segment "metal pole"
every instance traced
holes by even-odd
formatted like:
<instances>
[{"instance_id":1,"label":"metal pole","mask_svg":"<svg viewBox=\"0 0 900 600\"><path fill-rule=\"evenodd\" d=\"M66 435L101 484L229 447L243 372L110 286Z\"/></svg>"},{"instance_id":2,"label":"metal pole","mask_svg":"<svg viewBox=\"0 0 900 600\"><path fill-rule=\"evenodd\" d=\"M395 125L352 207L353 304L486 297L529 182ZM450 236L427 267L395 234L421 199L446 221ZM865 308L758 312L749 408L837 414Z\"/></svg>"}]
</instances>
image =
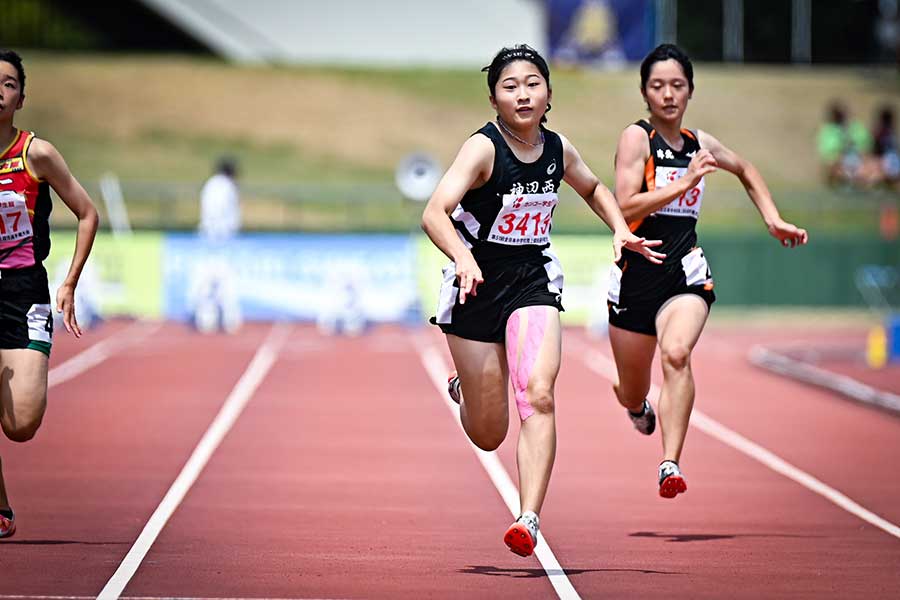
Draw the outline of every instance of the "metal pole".
<instances>
[{"instance_id":1,"label":"metal pole","mask_svg":"<svg viewBox=\"0 0 900 600\"><path fill-rule=\"evenodd\" d=\"M677 0L655 0L656 30L656 44L669 43L677 43Z\"/></svg>"},{"instance_id":2,"label":"metal pole","mask_svg":"<svg viewBox=\"0 0 900 600\"><path fill-rule=\"evenodd\" d=\"M807 63L811 62L811 0L792 0L792 37L791 45L792 61L795 63Z\"/></svg>"},{"instance_id":3,"label":"metal pole","mask_svg":"<svg viewBox=\"0 0 900 600\"><path fill-rule=\"evenodd\" d=\"M744 37L743 33L744 23L744 5L743 0L723 0L723 57L725 61L736 62L743 62L744 58Z\"/></svg>"}]
</instances>

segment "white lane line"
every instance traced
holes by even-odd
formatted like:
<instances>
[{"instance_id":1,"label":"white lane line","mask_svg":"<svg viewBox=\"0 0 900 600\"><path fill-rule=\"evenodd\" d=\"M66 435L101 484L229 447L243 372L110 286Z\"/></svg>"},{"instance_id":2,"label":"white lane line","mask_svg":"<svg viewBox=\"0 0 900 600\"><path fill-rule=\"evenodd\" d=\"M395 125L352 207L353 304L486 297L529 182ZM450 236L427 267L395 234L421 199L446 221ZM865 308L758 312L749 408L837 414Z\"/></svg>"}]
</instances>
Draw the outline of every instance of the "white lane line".
<instances>
[{"instance_id":1,"label":"white lane line","mask_svg":"<svg viewBox=\"0 0 900 600\"><path fill-rule=\"evenodd\" d=\"M118 598L140 565L150 548L169 519L194 483L225 436L231 428L273 365L290 332L290 326L285 324L275 324L266 338L260 346L243 374L225 401L219 412L198 444L180 473L145 526L140 535L98 597L105 600Z\"/></svg>"},{"instance_id":2,"label":"white lane line","mask_svg":"<svg viewBox=\"0 0 900 600\"><path fill-rule=\"evenodd\" d=\"M136 321L125 328L96 343L53 368L48 371L48 389L65 382L98 365L110 357L130 346L139 343L157 331L162 327L162 322Z\"/></svg>"},{"instance_id":3,"label":"white lane line","mask_svg":"<svg viewBox=\"0 0 900 600\"><path fill-rule=\"evenodd\" d=\"M900 538L900 527L867 509L847 496L761 446L715 420L701 411L693 409L690 424L708 435L748 456L815 493L825 498L846 511L895 537ZM580 356L586 366L611 382L617 381L617 372L614 361L590 346L578 340L568 340L567 345L576 346L574 353ZM658 398L660 390L655 384L651 384L650 395Z\"/></svg>"},{"instance_id":4,"label":"white lane line","mask_svg":"<svg viewBox=\"0 0 900 600\"><path fill-rule=\"evenodd\" d=\"M780 353L760 345L756 345L749 351L749 360L754 365L785 376L842 394L860 402L900 413L900 396L887 391L877 389L856 380L849 376L838 374Z\"/></svg>"},{"instance_id":5,"label":"white lane line","mask_svg":"<svg viewBox=\"0 0 900 600\"><path fill-rule=\"evenodd\" d=\"M496 454L483 451L472 443L466 438L513 517L518 517L520 509L518 490ZM434 345L414 338L422 363L433 384L462 431L462 426L459 416L459 408L448 396L446 389L446 376L449 370L440 353ZM557 594L562 600L574 600L580 598L552 551L543 534L539 531L535 553Z\"/></svg>"},{"instance_id":6,"label":"white lane line","mask_svg":"<svg viewBox=\"0 0 900 600\"><path fill-rule=\"evenodd\" d=\"M120 600L347 600L339 598L276 598L254 597L170 597L138 596L122 596ZM0 595L0 600L95 600L96 596L77 596L55 595Z\"/></svg>"},{"instance_id":7,"label":"white lane line","mask_svg":"<svg viewBox=\"0 0 900 600\"><path fill-rule=\"evenodd\" d=\"M340 598L308 598L304 597L286 598L244 597L179 597L131 596L121 596L119 600L349 600ZM95 596L40 595L0 595L0 600L95 600Z\"/></svg>"}]
</instances>

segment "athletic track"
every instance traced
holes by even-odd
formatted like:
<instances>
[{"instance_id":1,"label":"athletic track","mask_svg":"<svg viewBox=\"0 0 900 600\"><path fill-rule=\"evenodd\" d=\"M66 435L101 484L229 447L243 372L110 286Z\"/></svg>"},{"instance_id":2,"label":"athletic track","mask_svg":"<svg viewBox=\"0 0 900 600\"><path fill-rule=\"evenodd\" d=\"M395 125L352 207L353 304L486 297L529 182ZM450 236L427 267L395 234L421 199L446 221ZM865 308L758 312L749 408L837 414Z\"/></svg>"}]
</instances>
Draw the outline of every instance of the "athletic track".
<instances>
[{"instance_id":1,"label":"athletic track","mask_svg":"<svg viewBox=\"0 0 900 600\"><path fill-rule=\"evenodd\" d=\"M755 368L745 358L751 345L788 339L783 333L711 327L705 334L692 360L699 392L682 464L690 490L673 501L657 497L658 432L650 440L636 433L612 397L608 343L571 328L564 332L563 365L557 388L558 457L542 519L540 555L525 560L508 552L500 538L513 518L516 422L497 454L473 453L442 393L448 359L443 339L434 330L385 327L359 338L324 338L308 325L253 324L236 336L202 336L174 323L110 322L77 341L58 334L52 358L48 412L38 436L27 445L0 441L0 452L19 531L0 543L0 598L358 598L900 598L900 418Z\"/></svg>"}]
</instances>

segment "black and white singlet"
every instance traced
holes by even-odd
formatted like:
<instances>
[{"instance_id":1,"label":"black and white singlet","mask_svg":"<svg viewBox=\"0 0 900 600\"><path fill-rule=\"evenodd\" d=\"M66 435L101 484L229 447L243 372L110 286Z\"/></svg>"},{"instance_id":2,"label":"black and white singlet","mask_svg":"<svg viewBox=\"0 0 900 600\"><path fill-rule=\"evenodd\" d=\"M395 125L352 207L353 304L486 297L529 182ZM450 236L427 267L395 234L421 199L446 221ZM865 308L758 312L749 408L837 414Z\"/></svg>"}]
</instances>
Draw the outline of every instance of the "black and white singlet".
<instances>
[{"instance_id":1,"label":"black and white singlet","mask_svg":"<svg viewBox=\"0 0 900 600\"><path fill-rule=\"evenodd\" d=\"M432 320L445 332L469 339L492 342L504 342L506 321L514 310L527 306L548 305L562 310L561 300L563 277L559 261L550 249L550 231L564 170L562 141L556 133L543 128L544 144L542 155L535 162L525 163L517 158L494 123L488 123L473 135L485 135L494 145L494 158L491 176L485 184L466 193L450 217L461 240L471 251L486 281L478 287L477 296L468 297L465 304L458 304L459 283L456 279L454 263L445 266L437 314Z\"/></svg>"}]
</instances>

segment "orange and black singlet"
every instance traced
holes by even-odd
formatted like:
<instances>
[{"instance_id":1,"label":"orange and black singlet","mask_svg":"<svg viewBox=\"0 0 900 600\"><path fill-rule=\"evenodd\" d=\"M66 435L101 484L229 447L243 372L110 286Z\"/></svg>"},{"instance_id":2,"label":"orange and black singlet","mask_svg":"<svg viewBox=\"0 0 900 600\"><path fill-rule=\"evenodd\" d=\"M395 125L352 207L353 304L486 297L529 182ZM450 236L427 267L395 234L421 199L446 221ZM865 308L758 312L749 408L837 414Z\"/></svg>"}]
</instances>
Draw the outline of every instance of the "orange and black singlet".
<instances>
[{"instance_id":1,"label":"orange and black singlet","mask_svg":"<svg viewBox=\"0 0 900 600\"><path fill-rule=\"evenodd\" d=\"M19 130L11 143L0 155L0 269L20 269L38 265L48 256L50 248L49 227L49 217L52 207L48 183L37 178L29 167L26 156L35 135L31 132Z\"/></svg>"},{"instance_id":2,"label":"orange and black singlet","mask_svg":"<svg viewBox=\"0 0 900 600\"><path fill-rule=\"evenodd\" d=\"M666 254L665 264L676 264L695 247L697 242L696 226L699 216L705 188L705 180L701 179L698 185L677 197L664 207L642 219L628 224L635 234L646 238L662 240L664 244L655 250ZM684 175L691 160L700 147L696 134L688 129L680 129L684 147L679 150L672 149L649 122L642 120L635 123L647 132L650 148L650 156L645 164L644 177L641 192L652 191L672 183ZM625 250L632 265L653 265L637 253Z\"/></svg>"}]
</instances>

